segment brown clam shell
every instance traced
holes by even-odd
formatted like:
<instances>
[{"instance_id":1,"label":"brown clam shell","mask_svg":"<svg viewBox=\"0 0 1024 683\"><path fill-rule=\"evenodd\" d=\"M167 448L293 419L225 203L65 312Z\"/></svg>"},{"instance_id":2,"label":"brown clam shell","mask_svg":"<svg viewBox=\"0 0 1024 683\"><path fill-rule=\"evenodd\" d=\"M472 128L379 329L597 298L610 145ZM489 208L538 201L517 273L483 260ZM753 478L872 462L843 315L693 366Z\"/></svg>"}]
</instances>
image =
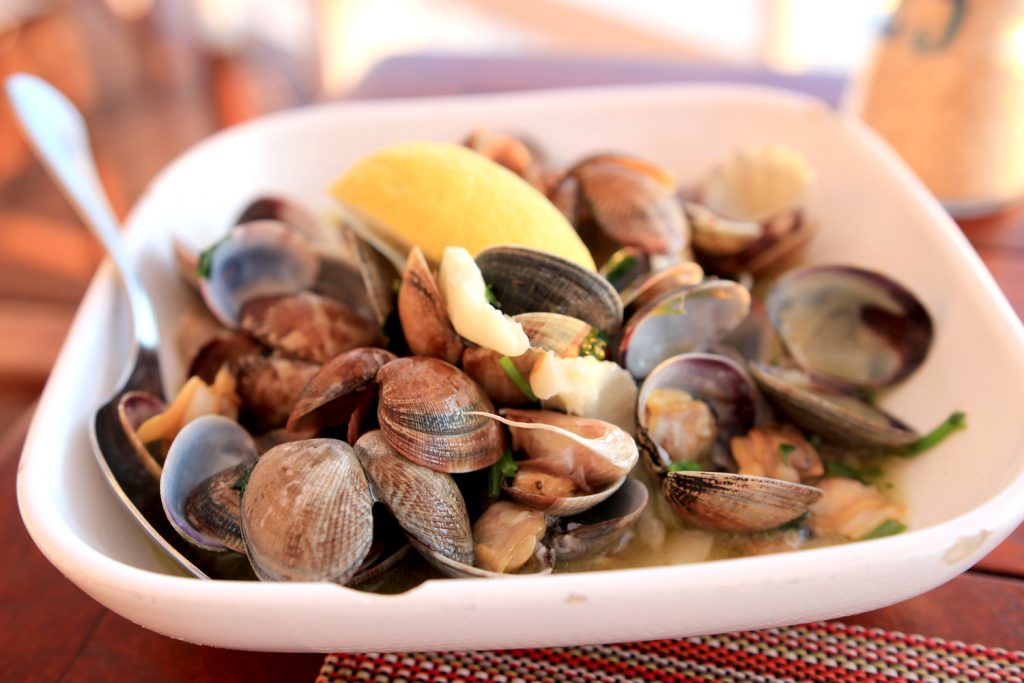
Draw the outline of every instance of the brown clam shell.
<instances>
[{"instance_id":1,"label":"brown clam shell","mask_svg":"<svg viewBox=\"0 0 1024 683\"><path fill-rule=\"evenodd\" d=\"M303 388L318 370L318 365L307 361L277 356L248 356L235 363L237 382L237 392L243 403L241 414L242 421L251 424L257 433L284 426Z\"/></svg>"},{"instance_id":2,"label":"brown clam shell","mask_svg":"<svg viewBox=\"0 0 1024 683\"><path fill-rule=\"evenodd\" d=\"M372 506L373 502L365 476L352 448L344 442L332 439L312 439L281 444L260 457L250 477L242 499L242 532L247 552L256 574L263 580L329 581L344 584L355 575L370 549L373 535Z\"/></svg>"},{"instance_id":3,"label":"brown clam shell","mask_svg":"<svg viewBox=\"0 0 1024 683\"><path fill-rule=\"evenodd\" d=\"M118 417L124 431L132 445L135 452L146 469L158 480L161 475L162 467L138 437L137 430L149 418L165 411L167 406L161 399L149 393L140 391L126 392L120 399L117 408Z\"/></svg>"},{"instance_id":4,"label":"brown clam shell","mask_svg":"<svg viewBox=\"0 0 1024 683\"><path fill-rule=\"evenodd\" d=\"M382 341L379 328L375 324L360 317L344 304L332 299L307 291L294 294L256 299L244 305L240 317L240 327L267 345L289 356L322 364L349 349L375 345Z\"/></svg>"},{"instance_id":5,"label":"brown clam shell","mask_svg":"<svg viewBox=\"0 0 1024 683\"><path fill-rule=\"evenodd\" d=\"M440 289L420 248L415 246L410 252L406 263L398 296L398 311L403 333L410 350L414 355L434 357L455 365L462 355L464 344L450 322Z\"/></svg>"},{"instance_id":6,"label":"brown clam shell","mask_svg":"<svg viewBox=\"0 0 1024 683\"><path fill-rule=\"evenodd\" d=\"M472 532L464 500L452 476L416 464L398 454L388 443L380 431L374 430L362 436L355 444L355 452L371 483L375 497L388 508L405 531L422 545L443 556L464 564L472 564L474 559Z\"/></svg>"},{"instance_id":7,"label":"brown clam shell","mask_svg":"<svg viewBox=\"0 0 1024 683\"><path fill-rule=\"evenodd\" d=\"M509 405L527 405L532 402L518 387L499 364L502 355L492 350L481 347L467 347L463 353L461 364L464 372L479 384L488 397L498 403ZM527 379L541 351L530 349L526 353L511 359L512 362L523 377Z\"/></svg>"},{"instance_id":8,"label":"brown clam shell","mask_svg":"<svg viewBox=\"0 0 1024 683\"><path fill-rule=\"evenodd\" d=\"M562 518L557 529L551 532L551 544L560 563L601 556L614 550L624 541L624 536L636 522L648 504L649 494L646 485L632 478L627 478L623 485L610 497L600 504L578 515Z\"/></svg>"},{"instance_id":9,"label":"brown clam shell","mask_svg":"<svg viewBox=\"0 0 1024 683\"><path fill-rule=\"evenodd\" d=\"M486 417L467 414L472 411L493 413L493 405L479 386L467 375L455 367L437 359L424 357L407 357L393 361L382 368L377 375L380 391L377 413L382 432L391 446L408 459L434 470L452 473L473 471L493 465L503 453L505 439L498 425Z\"/></svg>"},{"instance_id":10,"label":"brown clam shell","mask_svg":"<svg viewBox=\"0 0 1024 683\"><path fill-rule=\"evenodd\" d=\"M810 505L819 499L823 492L818 488L769 478L718 472L669 472L663 481L663 493L675 512L689 524L707 530L742 533L773 529L792 520L809 511Z\"/></svg>"},{"instance_id":11,"label":"brown clam shell","mask_svg":"<svg viewBox=\"0 0 1024 683\"><path fill-rule=\"evenodd\" d=\"M316 429L347 423L363 400L365 392L374 381L379 370L397 357L385 349L367 347L353 349L341 354L324 364L302 389L288 419L288 429L293 430Z\"/></svg>"}]
</instances>

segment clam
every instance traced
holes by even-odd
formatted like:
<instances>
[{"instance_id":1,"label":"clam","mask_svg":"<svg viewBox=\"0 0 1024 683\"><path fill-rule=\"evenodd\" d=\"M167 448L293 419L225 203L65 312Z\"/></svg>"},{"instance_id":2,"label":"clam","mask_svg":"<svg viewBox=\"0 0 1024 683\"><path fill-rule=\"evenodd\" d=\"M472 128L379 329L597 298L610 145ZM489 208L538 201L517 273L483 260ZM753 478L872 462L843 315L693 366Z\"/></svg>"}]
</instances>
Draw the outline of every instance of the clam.
<instances>
[{"instance_id":1,"label":"clam","mask_svg":"<svg viewBox=\"0 0 1024 683\"><path fill-rule=\"evenodd\" d=\"M824 493L820 500L812 506L808 524L818 534L838 534L847 539L859 540L869 536L888 522L897 523L897 528L905 528L899 520L906 516L904 507L889 501L873 486L850 479L837 477L827 477L818 484Z\"/></svg>"},{"instance_id":2,"label":"clam","mask_svg":"<svg viewBox=\"0 0 1024 683\"><path fill-rule=\"evenodd\" d=\"M774 285L766 298L765 307L771 321L796 364L813 375L859 389L876 389L890 386L909 376L926 358L933 335L933 325L927 310L909 290L885 275L857 267L829 265L808 267L789 273Z\"/></svg>"},{"instance_id":3,"label":"clam","mask_svg":"<svg viewBox=\"0 0 1024 683\"><path fill-rule=\"evenodd\" d=\"M240 312L239 326L268 346L288 356L317 363L323 363L339 354L354 348L370 346L383 342L379 329L375 323L360 317L345 304L309 291L258 298L244 304Z\"/></svg>"},{"instance_id":4,"label":"clam","mask_svg":"<svg viewBox=\"0 0 1024 683\"><path fill-rule=\"evenodd\" d=\"M478 385L462 371L438 359L422 357L406 357L393 361L381 368L377 375L380 391L377 414L381 429L389 444L405 457L414 462L438 471L451 473L472 471L490 466L500 458L504 447L504 437L498 425L477 413L493 413L493 405Z\"/></svg>"},{"instance_id":5,"label":"clam","mask_svg":"<svg viewBox=\"0 0 1024 683\"><path fill-rule=\"evenodd\" d=\"M435 357L451 364L458 364L463 352L464 344L452 325L440 289L420 248L415 246L409 253L403 273L397 302L400 321L405 338L411 352L415 355Z\"/></svg>"},{"instance_id":6,"label":"clam","mask_svg":"<svg viewBox=\"0 0 1024 683\"><path fill-rule=\"evenodd\" d=\"M663 493L675 512L686 522L701 529L739 533L762 531L778 527L799 517L809 511L811 505L823 495L819 488L769 478L718 472L669 472L663 482Z\"/></svg>"},{"instance_id":7,"label":"clam","mask_svg":"<svg viewBox=\"0 0 1024 683\"><path fill-rule=\"evenodd\" d=\"M273 356L248 356L235 363L238 394L242 401L240 418L244 424L251 425L258 434L285 425L301 391L318 370L318 365L307 361L271 355Z\"/></svg>"},{"instance_id":8,"label":"clam","mask_svg":"<svg viewBox=\"0 0 1024 683\"><path fill-rule=\"evenodd\" d=\"M706 467L709 462L728 462L729 444L733 438L747 433L757 421L757 389L747 373L736 363L725 357L702 353L690 353L673 357L661 363L648 376L641 387L637 402L637 438L647 465L656 473L664 473L673 462L696 462Z\"/></svg>"},{"instance_id":9,"label":"clam","mask_svg":"<svg viewBox=\"0 0 1024 683\"><path fill-rule=\"evenodd\" d=\"M866 451L901 451L908 448L922 437L919 433L893 416L865 401L856 395L817 379L799 369L785 368L754 362L749 365L751 374L765 394L775 402L800 427L839 445Z\"/></svg>"},{"instance_id":10,"label":"clam","mask_svg":"<svg viewBox=\"0 0 1024 683\"><path fill-rule=\"evenodd\" d=\"M636 379L643 379L661 362L675 355L699 350L717 342L729 334L744 320L750 309L750 295L748 290L734 281L707 281L691 289L667 294L649 303L631 316L622 333L618 353L620 362Z\"/></svg>"},{"instance_id":11,"label":"clam","mask_svg":"<svg viewBox=\"0 0 1024 683\"><path fill-rule=\"evenodd\" d=\"M282 196L267 196L258 197L250 202L241 212L235 221L235 226L257 221L276 221L284 224L302 235L321 252L336 253L340 246L334 232L311 212L297 202Z\"/></svg>"},{"instance_id":12,"label":"clam","mask_svg":"<svg viewBox=\"0 0 1024 683\"><path fill-rule=\"evenodd\" d=\"M206 313L201 314L187 313L180 318L176 336L181 358L185 360L186 376L198 376L208 384L213 383L217 373L223 366L248 355L261 353L263 347L246 333L225 329Z\"/></svg>"},{"instance_id":13,"label":"clam","mask_svg":"<svg viewBox=\"0 0 1024 683\"><path fill-rule=\"evenodd\" d=\"M237 328L242 307L250 301L263 297L300 292L308 289L315 283L320 259L304 237L284 224L274 221L258 221L234 227L225 238L204 252L200 260L200 291L210 310L219 321L230 328Z\"/></svg>"},{"instance_id":14,"label":"clam","mask_svg":"<svg viewBox=\"0 0 1024 683\"><path fill-rule=\"evenodd\" d=\"M163 452L154 453L149 450L146 443L141 440L137 433L138 428L148 420L166 410L166 406L162 400L155 396L146 392L138 391L132 391L126 393L120 398L117 409L119 420L137 455L145 467L155 478L159 479L162 470Z\"/></svg>"},{"instance_id":15,"label":"clam","mask_svg":"<svg viewBox=\"0 0 1024 683\"><path fill-rule=\"evenodd\" d=\"M490 286L504 313L514 316L521 313L542 312L560 313L579 319L610 335L618 331L623 318L622 303L616 291L603 277L567 260L538 250L514 246L501 246L488 248L477 255L476 260L484 279Z\"/></svg>"},{"instance_id":16,"label":"clam","mask_svg":"<svg viewBox=\"0 0 1024 683\"><path fill-rule=\"evenodd\" d=\"M220 416L203 416L189 423L174 440L165 461L160 481L160 497L166 515L172 526L190 543L209 550L220 551L228 549L243 553L245 549L240 533L241 489L238 485L255 463L258 453L252 437L234 421Z\"/></svg>"},{"instance_id":17,"label":"clam","mask_svg":"<svg viewBox=\"0 0 1024 683\"><path fill-rule=\"evenodd\" d=\"M522 378L528 377L541 351L533 349L513 358L509 358L489 349L481 347L467 347L463 352L461 363L463 371L478 384L487 396L494 401L506 405L527 405L533 401L513 379L503 365L511 363Z\"/></svg>"},{"instance_id":18,"label":"clam","mask_svg":"<svg viewBox=\"0 0 1024 683\"><path fill-rule=\"evenodd\" d=\"M501 415L486 416L510 426L515 451L525 453L526 459L517 462L518 470L513 481L502 488L517 503L558 516L579 514L597 505L609 497L622 485L638 458L637 446L628 433L612 424L594 419L575 417L549 411L514 410L506 408Z\"/></svg>"},{"instance_id":19,"label":"clam","mask_svg":"<svg viewBox=\"0 0 1024 683\"><path fill-rule=\"evenodd\" d=\"M545 176L543 162L543 155L535 143L518 136L503 132L484 129L473 130L464 140L462 144L506 168L539 189L543 190Z\"/></svg>"},{"instance_id":20,"label":"clam","mask_svg":"<svg viewBox=\"0 0 1024 683\"><path fill-rule=\"evenodd\" d=\"M647 487L635 479L627 478L614 494L598 505L577 515L559 518L557 525L550 533L550 543L559 563L579 561L613 552L627 541L627 535L646 507L649 496Z\"/></svg>"},{"instance_id":21,"label":"clam","mask_svg":"<svg viewBox=\"0 0 1024 683\"><path fill-rule=\"evenodd\" d=\"M167 407L158 414L153 415L137 426L136 433L139 440L147 444L153 443L170 444L181 430L185 426L199 416L211 414L219 414L235 419L238 414L240 399L237 393L237 385L235 377L226 367L222 367L210 385L197 376L190 377Z\"/></svg>"},{"instance_id":22,"label":"clam","mask_svg":"<svg viewBox=\"0 0 1024 683\"><path fill-rule=\"evenodd\" d=\"M813 171L804 157L794 150L778 145L749 145L738 150L734 155L718 164L703 181L698 193L701 204L687 203L685 209L693 230L693 246L699 257L714 273L733 274L744 271L759 273L779 263L806 243L814 233L814 226L804 215L803 206L814 179Z\"/></svg>"},{"instance_id":23,"label":"clam","mask_svg":"<svg viewBox=\"0 0 1024 683\"><path fill-rule=\"evenodd\" d=\"M292 431L313 429L317 430L347 423L362 403L365 396L369 395L371 405L376 396L375 383L378 372L388 363L396 359L395 355L383 349L375 348L357 348L341 354L324 364L308 381L302 389L292 408L287 424Z\"/></svg>"},{"instance_id":24,"label":"clam","mask_svg":"<svg viewBox=\"0 0 1024 683\"><path fill-rule=\"evenodd\" d=\"M508 501L498 501L488 507L472 527L478 567L483 570L503 574L519 571L536 555L539 546L547 531L547 519L543 513Z\"/></svg>"},{"instance_id":25,"label":"clam","mask_svg":"<svg viewBox=\"0 0 1024 683\"><path fill-rule=\"evenodd\" d=\"M649 253L678 255L687 247L689 229L676 197L677 187L675 179L667 169L642 159L620 155L599 155L584 160L569 169L559 188L555 190L556 202L578 230L585 231L584 223L593 222L608 239L622 246L636 246Z\"/></svg>"},{"instance_id":26,"label":"clam","mask_svg":"<svg viewBox=\"0 0 1024 683\"><path fill-rule=\"evenodd\" d=\"M627 311L640 309L647 304L663 295L692 288L700 284L704 278L704 272L700 265L691 261L683 261L651 273L628 286L620 291L620 298Z\"/></svg>"},{"instance_id":27,"label":"clam","mask_svg":"<svg viewBox=\"0 0 1024 683\"><path fill-rule=\"evenodd\" d=\"M265 453L258 461L250 476L242 500L242 533L250 561L258 577L263 580L329 581L345 584L356 574L370 550L373 535L372 498L364 473L352 448L344 442L332 439L311 439L282 444Z\"/></svg>"},{"instance_id":28,"label":"clam","mask_svg":"<svg viewBox=\"0 0 1024 683\"><path fill-rule=\"evenodd\" d=\"M564 314L545 312L533 312L514 315L513 320L520 324L528 338L531 346L537 349L550 351L561 357L572 358L584 355L592 355L599 358L603 357L606 337L591 325L579 319Z\"/></svg>"},{"instance_id":29,"label":"clam","mask_svg":"<svg viewBox=\"0 0 1024 683\"><path fill-rule=\"evenodd\" d=\"M352 254L358 269L362 286L353 288L345 282L338 283L335 298L346 303L358 299L370 307L374 314L373 318L378 327L384 327L395 306L395 288L401 280L400 271L380 252L353 230L343 224L340 231L345 243Z\"/></svg>"},{"instance_id":30,"label":"clam","mask_svg":"<svg viewBox=\"0 0 1024 683\"><path fill-rule=\"evenodd\" d=\"M471 527L463 498L451 475L435 471L414 463L398 454L388 443L380 431L375 430L363 435L355 444L355 452L370 482L374 496L386 506L406 533L431 554L438 555L463 564L473 564L474 556Z\"/></svg>"}]
</instances>

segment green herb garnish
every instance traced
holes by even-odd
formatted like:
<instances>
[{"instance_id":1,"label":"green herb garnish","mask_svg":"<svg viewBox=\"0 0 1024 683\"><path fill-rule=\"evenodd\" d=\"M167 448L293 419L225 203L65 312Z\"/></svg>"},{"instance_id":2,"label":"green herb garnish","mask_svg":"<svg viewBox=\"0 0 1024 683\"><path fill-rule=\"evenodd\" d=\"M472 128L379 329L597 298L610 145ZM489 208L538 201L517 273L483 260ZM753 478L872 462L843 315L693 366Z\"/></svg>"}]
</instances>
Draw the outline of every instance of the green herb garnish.
<instances>
[{"instance_id":1,"label":"green herb garnish","mask_svg":"<svg viewBox=\"0 0 1024 683\"><path fill-rule=\"evenodd\" d=\"M501 310L501 303L497 298L489 284L485 284L485 295L488 302L492 307Z\"/></svg>"},{"instance_id":2,"label":"green herb garnish","mask_svg":"<svg viewBox=\"0 0 1024 683\"><path fill-rule=\"evenodd\" d=\"M518 465L513 459L511 451L506 449L501 457L489 470L489 493L491 498L498 498L501 490L501 483L504 478L514 476L518 470Z\"/></svg>"},{"instance_id":3,"label":"green herb garnish","mask_svg":"<svg viewBox=\"0 0 1024 683\"><path fill-rule=\"evenodd\" d=\"M204 279L208 278L212 269L212 260L215 250L222 244L230 238L230 232L214 243L200 254L197 265L197 277Z\"/></svg>"},{"instance_id":4,"label":"green herb garnish","mask_svg":"<svg viewBox=\"0 0 1024 683\"><path fill-rule=\"evenodd\" d=\"M825 471L827 475L853 479L866 485L870 483L866 475L860 471L841 462L829 461L825 465Z\"/></svg>"},{"instance_id":5,"label":"green herb garnish","mask_svg":"<svg viewBox=\"0 0 1024 683\"><path fill-rule=\"evenodd\" d=\"M506 374L516 386L530 401L535 402L539 401L538 397L534 394L528 382L523 376L515 365L512 359L507 356L502 356L499 360L499 365Z\"/></svg>"},{"instance_id":6,"label":"green herb garnish","mask_svg":"<svg viewBox=\"0 0 1024 683\"><path fill-rule=\"evenodd\" d=\"M781 443L778 447L778 454L780 459L786 466L790 466L790 454L797 449L796 445L788 443Z\"/></svg>"},{"instance_id":7,"label":"green herb garnish","mask_svg":"<svg viewBox=\"0 0 1024 683\"><path fill-rule=\"evenodd\" d=\"M238 491L240 496L244 495L245 490L248 485L251 475L254 469L254 466L247 468L231 487L233 489Z\"/></svg>"},{"instance_id":8,"label":"green herb garnish","mask_svg":"<svg viewBox=\"0 0 1024 683\"><path fill-rule=\"evenodd\" d=\"M939 444L954 432L966 428L966 414L960 411L954 411L944 422L909 446L903 453L907 455L915 455L926 451Z\"/></svg>"},{"instance_id":9,"label":"green herb garnish","mask_svg":"<svg viewBox=\"0 0 1024 683\"><path fill-rule=\"evenodd\" d=\"M602 273L607 281L613 283L617 279L623 276L630 270L636 266L638 262L636 257L631 254L616 254L611 260L602 267Z\"/></svg>"},{"instance_id":10,"label":"green herb garnish","mask_svg":"<svg viewBox=\"0 0 1024 683\"><path fill-rule=\"evenodd\" d=\"M888 519L859 540L867 540L885 537L895 535L906 531L907 527L902 523L893 519Z\"/></svg>"},{"instance_id":11,"label":"green herb garnish","mask_svg":"<svg viewBox=\"0 0 1024 683\"><path fill-rule=\"evenodd\" d=\"M694 471L701 471L702 468L701 464L695 461L673 461L667 468L667 472Z\"/></svg>"},{"instance_id":12,"label":"green herb garnish","mask_svg":"<svg viewBox=\"0 0 1024 683\"><path fill-rule=\"evenodd\" d=\"M607 334L597 329L592 329L586 336L581 344L579 356L592 356L600 360L605 360L607 357L607 347L609 343L609 338Z\"/></svg>"}]
</instances>

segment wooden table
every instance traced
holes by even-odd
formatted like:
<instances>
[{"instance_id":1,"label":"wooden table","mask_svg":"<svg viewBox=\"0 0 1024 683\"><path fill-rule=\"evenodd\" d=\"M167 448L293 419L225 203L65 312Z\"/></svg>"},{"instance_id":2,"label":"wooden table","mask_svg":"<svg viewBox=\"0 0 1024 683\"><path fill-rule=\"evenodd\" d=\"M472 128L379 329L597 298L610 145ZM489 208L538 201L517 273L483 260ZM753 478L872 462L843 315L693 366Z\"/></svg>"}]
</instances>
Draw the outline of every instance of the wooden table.
<instances>
[{"instance_id":1,"label":"wooden table","mask_svg":"<svg viewBox=\"0 0 1024 683\"><path fill-rule=\"evenodd\" d=\"M0 603L0 681L186 680L313 681L322 656L244 653L190 645L143 630L92 601L58 573L33 546L18 517L14 491L17 460L32 408L77 302L101 254L16 135L6 108L0 111L0 365ZM229 59L202 50L187 3L157 2L147 18L118 22L98 0L65 4L11 34L0 35L0 74L22 69L54 81L77 101L88 117L102 175L121 215L169 159L217 128L272 110L313 100L315 69L265 46L251 45ZM802 89L834 101L843 83L829 77L792 77L679 65L540 58L527 59L411 57L383 62L355 90L353 96L386 97L604 83L723 79L770 83ZM1024 648L1024 531L1020 530L969 572L918 598L842 621L1017 649ZM993 218L961 223L1018 312L1024 311L1024 210L1018 207Z\"/></svg>"}]
</instances>

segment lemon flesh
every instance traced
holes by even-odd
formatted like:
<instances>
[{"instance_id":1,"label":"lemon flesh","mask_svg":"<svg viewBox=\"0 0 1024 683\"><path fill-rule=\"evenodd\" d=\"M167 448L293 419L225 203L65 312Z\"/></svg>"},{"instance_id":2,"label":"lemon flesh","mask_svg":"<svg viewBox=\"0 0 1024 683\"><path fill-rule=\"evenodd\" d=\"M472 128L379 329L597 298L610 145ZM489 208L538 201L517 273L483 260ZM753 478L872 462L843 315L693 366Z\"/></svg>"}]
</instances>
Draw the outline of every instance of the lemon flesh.
<instances>
[{"instance_id":1,"label":"lemon flesh","mask_svg":"<svg viewBox=\"0 0 1024 683\"><path fill-rule=\"evenodd\" d=\"M390 241L419 246L432 262L439 263L447 246L461 246L474 255L491 246L506 244L527 246L555 254L591 270L595 269L593 259L573 228L557 208L527 182L507 169L466 148L452 144L418 141L388 147L360 160L331 185L330 192L334 198L385 225L394 233Z\"/></svg>"}]
</instances>

